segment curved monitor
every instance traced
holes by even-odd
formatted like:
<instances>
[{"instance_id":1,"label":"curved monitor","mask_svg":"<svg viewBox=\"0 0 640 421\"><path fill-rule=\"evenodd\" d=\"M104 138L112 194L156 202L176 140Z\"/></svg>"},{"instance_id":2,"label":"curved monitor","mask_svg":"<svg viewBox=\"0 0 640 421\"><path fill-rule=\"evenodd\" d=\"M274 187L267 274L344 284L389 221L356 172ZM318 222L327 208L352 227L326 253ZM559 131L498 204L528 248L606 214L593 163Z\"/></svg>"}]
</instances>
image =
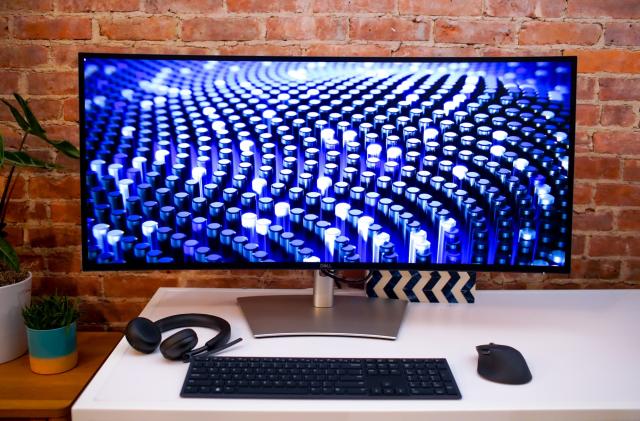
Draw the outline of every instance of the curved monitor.
<instances>
[{"instance_id":1,"label":"curved monitor","mask_svg":"<svg viewBox=\"0 0 640 421\"><path fill-rule=\"evenodd\" d=\"M89 270L220 268L382 268L568 272L570 263L575 106L576 60L572 57L508 58L355 58L168 56L80 54L83 237L83 266Z\"/></svg>"}]
</instances>

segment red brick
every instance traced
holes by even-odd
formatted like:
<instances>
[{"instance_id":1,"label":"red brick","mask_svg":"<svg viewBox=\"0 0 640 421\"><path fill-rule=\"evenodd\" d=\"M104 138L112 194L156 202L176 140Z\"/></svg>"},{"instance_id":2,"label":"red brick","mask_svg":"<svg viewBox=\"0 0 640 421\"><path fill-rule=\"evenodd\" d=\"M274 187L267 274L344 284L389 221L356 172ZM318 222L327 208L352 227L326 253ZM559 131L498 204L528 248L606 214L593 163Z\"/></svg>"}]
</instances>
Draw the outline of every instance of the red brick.
<instances>
[{"instance_id":1,"label":"red brick","mask_svg":"<svg viewBox=\"0 0 640 421\"><path fill-rule=\"evenodd\" d=\"M18 91L19 87L20 73L18 72L0 70L0 94L10 94Z\"/></svg>"},{"instance_id":2,"label":"red brick","mask_svg":"<svg viewBox=\"0 0 640 421\"><path fill-rule=\"evenodd\" d=\"M58 0L57 10L64 12L125 12L138 10L139 0Z\"/></svg>"},{"instance_id":3,"label":"red brick","mask_svg":"<svg viewBox=\"0 0 640 421\"><path fill-rule=\"evenodd\" d=\"M30 220L35 221L41 221L47 219L47 209L46 205L43 201L35 200L25 201L11 200L7 208L6 221L13 223L24 223Z\"/></svg>"},{"instance_id":4,"label":"red brick","mask_svg":"<svg viewBox=\"0 0 640 421\"><path fill-rule=\"evenodd\" d=\"M53 274L49 273L42 276L34 276L32 288L32 295L37 296L43 295L60 294L67 295L72 297L93 296L101 295L102 286L100 277L98 275L81 273L58 273ZM84 317L81 304L81 320ZM47 259L51 263L52 256L48 256Z\"/></svg>"},{"instance_id":5,"label":"red brick","mask_svg":"<svg viewBox=\"0 0 640 421\"><path fill-rule=\"evenodd\" d=\"M256 44L248 44L241 43L233 45L227 45L219 47L219 53L223 55L246 55L269 56L277 55L290 56L298 56L303 54L303 51L300 45L285 45L263 44L264 43Z\"/></svg>"},{"instance_id":6,"label":"red brick","mask_svg":"<svg viewBox=\"0 0 640 421\"><path fill-rule=\"evenodd\" d=\"M48 60L48 48L40 45L32 45L8 46L4 45L0 50L0 67L9 68L32 68L41 65L46 64Z\"/></svg>"},{"instance_id":7,"label":"red brick","mask_svg":"<svg viewBox=\"0 0 640 421\"><path fill-rule=\"evenodd\" d=\"M28 89L29 94L42 95L77 95L78 90L77 86L78 82L76 72L68 71L53 71L51 72L46 72L30 73L27 75Z\"/></svg>"},{"instance_id":8,"label":"red brick","mask_svg":"<svg viewBox=\"0 0 640 421\"><path fill-rule=\"evenodd\" d=\"M350 56L373 57L385 57L391 55L391 48L387 45L381 45L372 43L356 44L351 43L347 44L314 44L307 47L306 55L313 56Z\"/></svg>"},{"instance_id":9,"label":"red brick","mask_svg":"<svg viewBox=\"0 0 640 421\"><path fill-rule=\"evenodd\" d=\"M621 100L640 101L640 78L600 78L599 83L600 88L599 95L600 100Z\"/></svg>"},{"instance_id":10,"label":"red brick","mask_svg":"<svg viewBox=\"0 0 640 421\"><path fill-rule=\"evenodd\" d=\"M11 193L11 198L15 200L27 199L28 183L27 179L22 175L18 174L17 176L14 171L14 175L12 179L12 183L15 183ZM4 172L0 179L0 191L3 190L6 182L8 173Z\"/></svg>"},{"instance_id":11,"label":"red brick","mask_svg":"<svg viewBox=\"0 0 640 421\"><path fill-rule=\"evenodd\" d=\"M431 21L423 21L419 18L414 19L399 17L380 17L376 18L370 17L359 17L351 19L349 33L351 39L379 41L422 41L429 40L430 36L431 25Z\"/></svg>"},{"instance_id":12,"label":"red brick","mask_svg":"<svg viewBox=\"0 0 640 421\"><path fill-rule=\"evenodd\" d=\"M51 139L60 140L66 140L70 142L77 147L79 146L79 129L77 125L73 124L58 124L48 123L43 125L43 126L47 132L47 134Z\"/></svg>"},{"instance_id":13,"label":"red brick","mask_svg":"<svg viewBox=\"0 0 640 421\"><path fill-rule=\"evenodd\" d=\"M42 173L38 176L31 177L29 181L29 196L33 199L37 198L42 199L77 199L80 195L80 180L79 176L73 175L67 175L58 177L48 173Z\"/></svg>"},{"instance_id":14,"label":"red brick","mask_svg":"<svg viewBox=\"0 0 640 421\"><path fill-rule=\"evenodd\" d=\"M222 41L226 40L233 41L252 40L260 38L260 27L258 19L249 17L228 17L224 18L195 18L182 21L182 39L185 41Z\"/></svg>"},{"instance_id":15,"label":"red brick","mask_svg":"<svg viewBox=\"0 0 640 421\"><path fill-rule=\"evenodd\" d=\"M175 273L169 275L165 273L156 273L152 276L146 275L133 275L123 276L118 273L106 273L103 279L104 291L105 296L110 297L150 298L156 291L160 287L178 287L178 279Z\"/></svg>"},{"instance_id":16,"label":"red brick","mask_svg":"<svg viewBox=\"0 0 640 421\"><path fill-rule=\"evenodd\" d=\"M600 109L599 105L587 104L577 104L576 113L576 122L578 126L593 126L598 124L600 113Z\"/></svg>"},{"instance_id":17,"label":"red brick","mask_svg":"<svg viewBox=\"0 0 640 421\"><path fill-rule=\"evenodd\" d=\"M72 272L81 272L81 262L82 258L81 253L81 248L71 250L67 249L56 249L47 255L48 269L51 272L61 272L65 273Z\"/></svg>"},{"instance_id":18,"label":"red brick","mask_svg":"<svg viewBox=\"0 0 640 421\"><path fill-rule=\"evenodd\" d=\"M449 0L427 1L403 0L399 0L399 14L418 15L455 16L469 16L480 15L482 12L482 0Z\"/></svg>"},{"instance_id":19,"label":"red brick","mask_svg":"<svg viewBox=\"0 0 640 421\"><path fill-rule=\"evenodd\" d=\"M595 202L601 205L624 206L640 206L640 185L630 184L598 183L595 195Z\"/></svg>"},{"instance_id":20,"label":"red brick","mask_svg":"<svg viewBox=\"0 0 640 421\"><path fill-rule=\"evenodd\" d=\"M0 2L0 12L9 11L53 11L53 0L7 0Z\"/></svg>"},{"instance_id":21,"label":"red brick","mask_svg":"<svg viewBox=\"0 0 640 421\"><path fill-rule=\"evenodd\" d=\"M581 204L593 204L593 189L592 185L584 183L576 182L574 186L574 199L573 197L574 204L580 205Z\"/></svg>"},{"instance_id":22,"label":"red brick","mask_svg":"<svg viewBox=\"0 0 640 421\"><path fill-rule=\"evenodd\" d=\"M554 46L516 46L518 45L504 47L487 45L488 46L482 46L482 56L487 57L502 57L525 56L557 56L562 55L562 49Z\"/></svg>"},{"instance_id":23,"label":"red brick","mask_svg":"<svg viewBox=\"0 0 640 421\"><path fill-rule=\"evenodd\" d=\"M347 22L346 18L325 17L308 17L288 16L286 17L271 17L266 22L266 36L267 40L344 40L347 32Z\"/></svg>"},{"instance_id":24,"label":"red brick","mask_svg":"<svg viewBox=\"0 0 640 421\"><path fill-rule=\"evenodd\" d=\"M155 16L149 17L138 17L120 18L100 19L100 34L112 40L160 40L164 41L176 39L177 34L178 20L172 17Z\"/></svg>"},{"instance_id":25,"label":"red brick","mask_svg":"<svg viewBox=\"0 0 640 421\"><path fill-rule=\"evenodd\" d=\"M20 265L23 270L27 270L33 273L41 272L45 270L45 259L42 253L35 252L32 250L27 249L19 250L19 259ZM32 290L33 288L33 282L32 284Z\"/></svg>"},{"instance_id":26,"label":"red brick","mask_svg":"<svg viewBox=\"0 0 640 421\"><path fill-rule=\"evenodd\" d=\"M607 17L627 19L640 18L640 3L636 0L569 0L567 14L571 17Z\"/></svg>"},{"instance_id":27,"label":"red brick","mask_svg":"<svg viewBox=\"0 0 640 421\"><path fill-rule=\"evenodd\" d=\"M554 0L487 0L485 12L488 16L511 17L562 17L564 13L565 2Z\"/></svg>"},{"instance_id":28,"label":"red brick","mask_svg":"<svg viewBox=\"0 0 640 421\"><path fill-rule=\"evenodd\" d=\"M25 236L25 232L23 228L19 226L8 226L3 230L7 233L6 240L14 247L20 247L24 245Z\"/></svg>"},{"instance_id":29,"label":"red brick","mask_svg":"<svg viewBox=\"0 0 640 421\"><path fill-rule=\"evenodd\" d=\"M592 135L589 131L579 128L576 131L575 143L576 153L590 152L594 151L593 150L592 139Z\"/></svg>"},{"instance_id":30,"label":"red brick","mask_svg":"<svg viewBox=\"0 0 640 421\"><path fill-rule=\"evenodd\" d=\"M629 237L625 239L625 240L627 244L627 253L629 256L636 257L640 257L640 237L637 237L638 233L635 233L636 237Z\"/></svg>"},{"instance_id":31,"label":"red brick","mask_svg":"<svg viewBox=\"0 0 640 421\"><path fill-rule=\"evenodd\" d=\"M621 269L621 262L617 259L598 259L587 258L583 259L578 259L572 260L571 276L577 278L611 279L615 279L619 277Z\"/></svg>"},{"instance_id":32,"label":"red brick","mask_svg":"<svg viewBox=\"0 0 640 421\"><path fill-rule=\"evenodd\" d=\"M81 244L81 238L80 227L71 225L65 226L30 227L28 227L28 236L31 247L39 247L50 248L70 246L77 246Z\"/></svg>"},{"instance_id":33,"label":"red brick","mask_svg":"<svg viewBox=\"0 0 640 421\"><path fill-rule=\"evenodd\" d=\"M633 281L632 285L633 285L637 288L640 283L640 260L628 260L623 263L623 272L624 274L623 279L629 281Z\"/></svg>"},{"instance_id":34,"label":"red brick","mask_svg":"<svg viewBox=\"0 0 640 421\"><path fill-rule=\"evenodd\" d=\"M613 22L607 24L605 30L605 45L622 46L636 46L640 45L640 23L635 22L631 23Z\"/></svg>"},{"instance_id":35,"label":"red brick","mask_svg":"<svg viewBox=\"0 0 640 421\"><path fill-rule=\"evenodd\" d=\"M71 121L76 122L79 120L79 102L78 98L69 98L63 101L63 119L67 121Z\"/></svg>"},{"instance_id":36,"label":"red brick","mask_svg":"<svg viewBox=\"0 0 640 421\"><path fill-rule=\"evenodd\" d=\"M522 25L519 37L519 44L564 44L587 45L593 45L597 43L601 35L602 31L601 26L597 24L565 22L527 22Z\"/></svg>"},{"instance_id":37,"label":"red brick","mask_svg":"<svg viewBox=\"0 0 640 421\"><path fill-rule=\"evenodd\" d=\"M611 126L630 127L634 126L637 119L637 114L632 106L628 105L603 105L601 119L601 124L605 126Z\"/></svg>"},{"instance_id":38,"label":"red brick","mask_svg":"<svg viewBox=\"0 0 640 421\"><path fill-rule=\"evenodd\" d=\"M80 200L63 200L57 199L50 202L51 221L54 223L80 223L81 215Z\"/></svg>"},{"instance_id":39,"label":"red brick","mask_svg":"<svg viewBox=\"0 0 640 421\"><path fill-rule=\"evenodd\" d=\"M19 39L40 39L44 40L67 39L84 40L91 39L92 35L92 24L90 18L70 16L60 17L26 16L15 18L13 32L15 37Z\"/></svg>"},{"instance_id":40,"label":"red brick","mask_svg":"<svg viewBox=\"0 0 640 421\"><path fill-rule=\"evenodd\" d=\"M595 132L593 136L594 147L594 151L600 153L608 153L626 155L640 155L640 132L618 131L609 130L611 131Z\"/></svg>"},{"instance_id":41,"label":"red brick","mask_svg":"<svg viewBox=\"0 0 640 421\"><path fill-rule=\"evenodd\" d=\"M313 12L326 13L392 13L395 9L395 0L378 0L374 1L368 0L315 0L313 4ZM261 2L265 4L270 2Z\"/></svg>"},{"instance_id":42,"label":"red brick","mask_svg":"<svg viewBox=\"0 0 640 421\"><path fill-rule=\"evenodd\" d=\"M212 13L217 13L223 10L223 0L146 0L145 9L148 13L165 13L169 12L174 13L193 13L197 14Z\"/></svg>"},{"instance_id":43,"label":"red brick","mask_svg":"<svg viewBox=\"0 0 640 421\"><path fill-rule=\"evenodd\" d=\"M623 175L624 180L631 181L640 181L640 160L636 159L630 159L628 160L624 160L623 165L623 171L624 177Z\"/></svg>"},{"instance_id":44,"label":"red brick","mask_svg":"<svg viewBox=\"0 0 640 421\"><path fill-rule=\"evenodd\" d=\"M94 43L89 45L83 44L67 44L53 45L51 48L51 52L54 64L58 67L62 66L67 67L77 68L77 60L79 52L92 52L115 53L126 53L132 50L131 46L118 46Z\"/></svg>"},{"instance_id":45,"label":"red brick","mask_svg":"<svg viewBox=\"0 0 640 421\"><path fill-rule=\"evenodd\" d=\"M611 231L613 228L613 215L611 211L599 210L601 211L595 211L592 209L588 209L584 212L578 212L574 211L573 220L573 229L577 231Z\"/></svg>"},{"instance_id":46,"label":"red brick","mask_svg":"<svg viewBox=\"0 0 640 421\"><path fill-rule=\"evenodd\" d=\"M577 100L583 100L588 101L596 99L597 79L595 78L587 77L579 75L577 79Z\"/></svg>"},{"instance_id":47,"label":"red brick","mask_svg":"<svg viewBox=\"0 0 640 421\"><path fill-rule=\"evenodd\" d=\"M590 237L589 242L589 256L593 257L606 256L622 256L626 254L626 242L619 237L610 235L595 235Z\"/></svg>"},{"instance_id":48,"label":"red brick","mask_svg":"<svg viewBox=\"0 0 640 421\"><path fill-rule=\"evenodd\" d=\"M271 0L267 1L261 0L227 0L227 8L229 12L250 13L281 12L300 12L305 10L306 0Z\"/></svg>"},{"instance_id":49,"label":"red brick","mask_svg":"<svg viewBox=\"0 0 640 421\"><path fill-rule=\"evenodd\" d=\"M477 48L471 46L436 47L421 45L408 45L403 42L398 49L393 51L393 56L402 57L467 57L479 55Z\"/></svg>"},{"instance_id":50,"label":"red brick","mask_svg":"<svg viewBox=\"0 0 640 421\"><path fill-rule=\"evenodd\" d=\"M241 288L264 287L264 282L272 275L267 275L267 271L255 271L234 270L230 271L220 271L210 272L208 276L203 272L186 272L185 287L196 288L208 287L211 288Z\"/></svg>"},{"instance_id":51,"label":"red brick","mask_svg":"<svg viewBox=\"0 0 640 421\"><path fill-rule=\"evenodd\" d=\"M577 156L575 160L575 177L579 179L619 179L621 173L620 169L621 165L619 159L615 157L593 157Z\"/></svg>"},{"instance_id":52,"label":"red brick","mask_svg":"<svg viewBox=\"0 0 640 421\"><path fill-rule=\"evenodd\" d=\"M436 42L476 44L488 44L499 45L512 44L514 41L515 27L513 23L507 23L491 21L466 21L443 19L437 19L435 27L435 33L434 37Z\"/></svg>"},{"instance_id":53,"label":"red brick","mask_svg":"<svg viewBox=\"0 0 640 421\"><path fill-rule=\"evenodd\" d=\"M9 34L9 22L8 18L0 18L0 38L8 38Z\"/></svg>"},{"instance_id":54,"label":"red brick","mask_svg":"<svg viewBox=\"0 0 640 421\"><path fill-rule=\"evenodd\" d=\"M618 50L566 50L565 55L578 57L578 72L583 73L605 72L620 73L640 73L640 51Z\"/></svg>"},{"instance_id":55,"label":"red brick","mask_svg":"<svg viewBox=\"0 0 640 421\"><path fill-rule=\"evenodd\" d=\"M99 299L96 301L90 300L83 301L80 306L80 320L86 323L102 323L127 322L139 315L146 303L145 301Z\"/></svg>"},{"instance_id":56,"label":"red brick","mask_svg":"<svg viewBox=\"0 0 640 421\"><path fill-rule=\"evenodd\" d=\"M573 233L571 246L572 250L572 255L577 256L584 255L585 250L586 246L586 236L584 235L574 234Z\"/></svg>"},{"instance_id":57,"label":"red brick","mask_svg":"<svg viewBox=\"0 0 640 421\"><path fill-rule=\"evenodd\" d=\"M621 210L618 215L617 222L617 226L618 230L623 231L629 231L640 232L640 210L632 209L628 210Z\"/></svg>"}]
</instances>

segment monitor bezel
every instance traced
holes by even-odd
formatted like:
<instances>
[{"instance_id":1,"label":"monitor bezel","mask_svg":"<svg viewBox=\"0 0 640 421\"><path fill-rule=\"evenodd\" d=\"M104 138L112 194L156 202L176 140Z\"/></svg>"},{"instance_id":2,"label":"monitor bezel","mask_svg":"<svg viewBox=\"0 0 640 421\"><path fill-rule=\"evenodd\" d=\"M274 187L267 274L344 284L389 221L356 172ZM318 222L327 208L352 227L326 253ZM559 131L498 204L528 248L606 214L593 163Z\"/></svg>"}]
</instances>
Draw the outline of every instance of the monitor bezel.
<instances>
[{"instance_id":1,"label":"monitor bezel","mask_svg":"<svg viewBox=\"0 0 640 421\"><path fill-rule=\"evenodd\" d=\"M383 263L297 262L262 262L250 263L241 261L212 264L191 263L155 264L133 262L122 264L99 264L88 261L88 234L85 222L88 215L86 200L88 194L84 179L88 167L88 163L84 153L86 133L85 126L84 97L84 81L85 59L187 60L192 61L293 61L310 62L317 61L340 62L480 62L534 62L538 61L561 62L568 64L571 69L571 97L569 145L569 192L568 197L573 208L576 125L577 56L539 56L445 57L427 57L315 56L273 56L215 55L145 54L127 53L95 53L79 52L78 57L78 66L80 149L81 205L82 271L96 271L209 270L249 269L264 270L272 269L347 270L394 270L495 272L534 273L550 273L569 274L571 269L573 233L569 238L565 251L565 266L524 266L489 264L475 264L465 263L455 264L437 263L421 264L401 262L395 263ZM572 228L573 212L570 212L567 224Z\"/></svg>"}]
</instances>

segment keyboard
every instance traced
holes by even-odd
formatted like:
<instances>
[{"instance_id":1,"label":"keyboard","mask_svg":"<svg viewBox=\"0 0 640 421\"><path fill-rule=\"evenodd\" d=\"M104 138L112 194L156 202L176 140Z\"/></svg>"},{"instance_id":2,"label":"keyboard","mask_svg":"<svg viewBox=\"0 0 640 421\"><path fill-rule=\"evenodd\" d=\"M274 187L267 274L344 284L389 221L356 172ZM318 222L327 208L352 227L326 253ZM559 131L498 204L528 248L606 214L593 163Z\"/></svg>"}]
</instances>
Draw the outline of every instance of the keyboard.
<instances>
[{"instance_id":1,"label":"keyboard","mask_svg":"<svg viewBox=\"0 0 640 421\"><path fill-rule=\"evenodd\" d=\"M218 357L213 356L192 358L180 395L186 398L246 398L321 399L460 399L461 395L446 359L354 359L308 358Z\"/></svg>"}]
</instances>

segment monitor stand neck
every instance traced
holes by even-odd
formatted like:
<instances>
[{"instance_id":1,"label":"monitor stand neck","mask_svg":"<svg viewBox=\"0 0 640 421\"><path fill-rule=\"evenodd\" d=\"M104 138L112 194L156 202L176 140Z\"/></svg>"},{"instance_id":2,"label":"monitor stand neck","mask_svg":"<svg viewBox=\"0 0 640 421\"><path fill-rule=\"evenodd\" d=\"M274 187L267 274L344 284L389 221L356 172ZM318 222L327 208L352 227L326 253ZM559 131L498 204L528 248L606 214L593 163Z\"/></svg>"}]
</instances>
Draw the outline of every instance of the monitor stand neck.
<instances>
[{"instance_id":1,"label":"monitor stand neck","mask_svg":"<svg viewBox=\"0 0 640 421\"><path fill-rule=\"evenodd\" d=\"M313 296L302 293L286 295L278 295L266 294L257 296L241 297L237 300L255 337L262 338L285 336L348 336L396 340L402 321L407 302L399 300L365 297L363 291L359 291L359 295L354 295L353 290L344 294L334 295L334 280L319 271L315 271Z\"/></svg>"},{"instance_id":2,"label":"monitor stand neck","mask_svg":"<svg viewBox=\"0 0 640 421\"><path fill-rule=\"evenodd\" d=\"M316 270L314 273L313 304L317 308L328 308L333 307L334 301L334 285L335 281L330 277L325 275L322 271Z\"/></svg>"}]
</instances>

